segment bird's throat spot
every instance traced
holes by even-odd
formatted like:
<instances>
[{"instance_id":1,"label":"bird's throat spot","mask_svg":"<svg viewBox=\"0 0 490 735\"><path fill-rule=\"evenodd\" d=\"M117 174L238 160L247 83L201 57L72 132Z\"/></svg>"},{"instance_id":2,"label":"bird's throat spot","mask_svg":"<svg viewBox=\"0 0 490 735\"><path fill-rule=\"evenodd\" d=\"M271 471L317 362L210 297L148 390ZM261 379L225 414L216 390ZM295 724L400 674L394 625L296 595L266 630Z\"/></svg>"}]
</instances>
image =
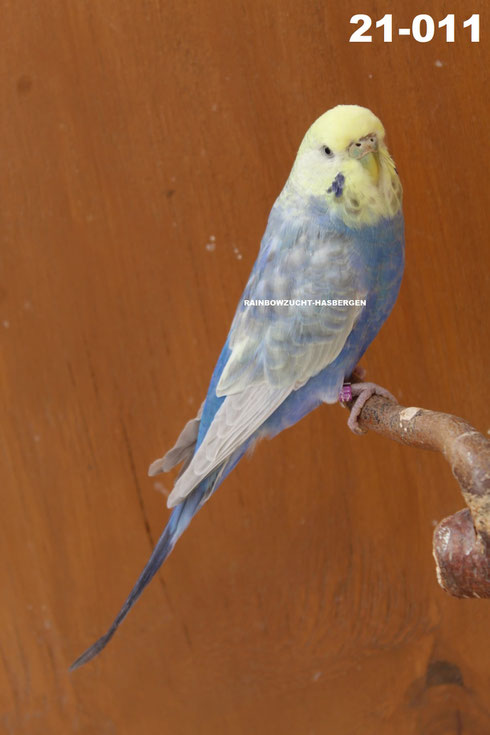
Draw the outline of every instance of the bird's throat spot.
<instances>
[{"instance_id":1,"label":"bird's throat spot","mask_svg":"<svg viewBox=\"0 0 490 735\"><path fill-rule=\"evenodd\" d=\"M342 195L345 182L345 176L339 172L336 176L329 188L327 189L327 193L334 193L336 198L338 198Z\"/></svg>"}]
</instances>

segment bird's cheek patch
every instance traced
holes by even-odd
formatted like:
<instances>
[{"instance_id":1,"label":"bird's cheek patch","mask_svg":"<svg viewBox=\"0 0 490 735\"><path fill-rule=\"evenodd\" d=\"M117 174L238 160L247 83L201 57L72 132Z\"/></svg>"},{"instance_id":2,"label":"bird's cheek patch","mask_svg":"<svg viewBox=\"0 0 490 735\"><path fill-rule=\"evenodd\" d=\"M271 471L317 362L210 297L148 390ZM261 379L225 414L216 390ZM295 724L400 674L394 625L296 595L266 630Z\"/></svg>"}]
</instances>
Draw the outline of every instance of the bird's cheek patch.
<instances>
[{"instance_id":1,"label":"bird's cheek patch","mask_svg":"<svg viewBox=\"0 0 490 735\"><path fill-rule=\"evenodd\" d=\"M334 193L336 198L338 198L342 195L345 182L345 176L339 172L336 176L329 188L327 189L327 193Z\"/></svg>"}]
</instances>

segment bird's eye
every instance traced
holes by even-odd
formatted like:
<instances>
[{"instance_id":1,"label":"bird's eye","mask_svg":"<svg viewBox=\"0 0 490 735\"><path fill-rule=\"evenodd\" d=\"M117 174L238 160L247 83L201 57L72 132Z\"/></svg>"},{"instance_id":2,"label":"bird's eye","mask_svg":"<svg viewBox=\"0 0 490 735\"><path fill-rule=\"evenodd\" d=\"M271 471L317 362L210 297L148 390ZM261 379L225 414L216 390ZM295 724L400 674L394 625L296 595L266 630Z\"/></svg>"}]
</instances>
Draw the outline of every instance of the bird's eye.
<instances>
[{"instance_id":1,"label":"bird's eye","mask_svg":"<svg viewBox=\"0 0 490 735\"><path fill-rule=\"evenodd\" d=\"M334 155L333 151L327 146L323 146L323 151L327 157L332 158Z\"/></svg>"}]
</instances>

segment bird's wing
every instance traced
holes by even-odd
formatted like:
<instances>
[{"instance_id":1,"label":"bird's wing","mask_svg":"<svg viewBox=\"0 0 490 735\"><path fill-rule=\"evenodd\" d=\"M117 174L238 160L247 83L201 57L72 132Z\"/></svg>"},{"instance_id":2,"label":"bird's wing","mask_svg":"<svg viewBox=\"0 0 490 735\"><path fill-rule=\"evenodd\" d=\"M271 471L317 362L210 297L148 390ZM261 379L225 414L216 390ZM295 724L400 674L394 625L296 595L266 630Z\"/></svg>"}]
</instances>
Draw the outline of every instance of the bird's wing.
<instances>
[{"instance_id":1,"label":"bird's wing","mask_svg":"<svg viewBox=\"0 0 490 735\"><path fill-rule=\"evenodd\" d=\"M284 226L275 235L266 234L258 258L231 327L229 344L231 352L216 389L217 396L226 396L189 465L178 479L168 500L169 507L180 503L197 484L251 437L289 395L332 362L340 353L363 307L353 303L339 306L325 305L328 300L356 301L366 296L362 281L362 269L356 261L358 250L351 239L321 228ZM243 305L247 301L290 301L295 305Z\"/></svg>"}]
</instances>

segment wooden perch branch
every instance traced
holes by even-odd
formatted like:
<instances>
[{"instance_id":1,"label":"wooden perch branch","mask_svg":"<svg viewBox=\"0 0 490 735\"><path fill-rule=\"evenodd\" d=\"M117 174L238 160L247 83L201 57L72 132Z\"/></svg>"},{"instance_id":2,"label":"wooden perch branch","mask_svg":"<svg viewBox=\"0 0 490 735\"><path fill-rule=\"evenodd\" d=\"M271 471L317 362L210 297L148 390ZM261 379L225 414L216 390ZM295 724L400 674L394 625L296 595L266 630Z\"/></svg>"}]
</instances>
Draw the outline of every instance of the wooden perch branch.
<instances>
[{"instance_id":1,"label":"wooden perch branch","mask_svg":"<svg viewBox=\"0 0 490 735\"><path fill-rule=\"evenodd\" d=\"M439 584L454 597L490 598L490 441L462 419L455 416L414 407L404 407L376 394L366 402L359 417L359 426L365 430L371 430L409 446L442 452L460 486L467 508L441 521L435 529L433 537L433 550Z\"/></svg>"}]
</instances>

